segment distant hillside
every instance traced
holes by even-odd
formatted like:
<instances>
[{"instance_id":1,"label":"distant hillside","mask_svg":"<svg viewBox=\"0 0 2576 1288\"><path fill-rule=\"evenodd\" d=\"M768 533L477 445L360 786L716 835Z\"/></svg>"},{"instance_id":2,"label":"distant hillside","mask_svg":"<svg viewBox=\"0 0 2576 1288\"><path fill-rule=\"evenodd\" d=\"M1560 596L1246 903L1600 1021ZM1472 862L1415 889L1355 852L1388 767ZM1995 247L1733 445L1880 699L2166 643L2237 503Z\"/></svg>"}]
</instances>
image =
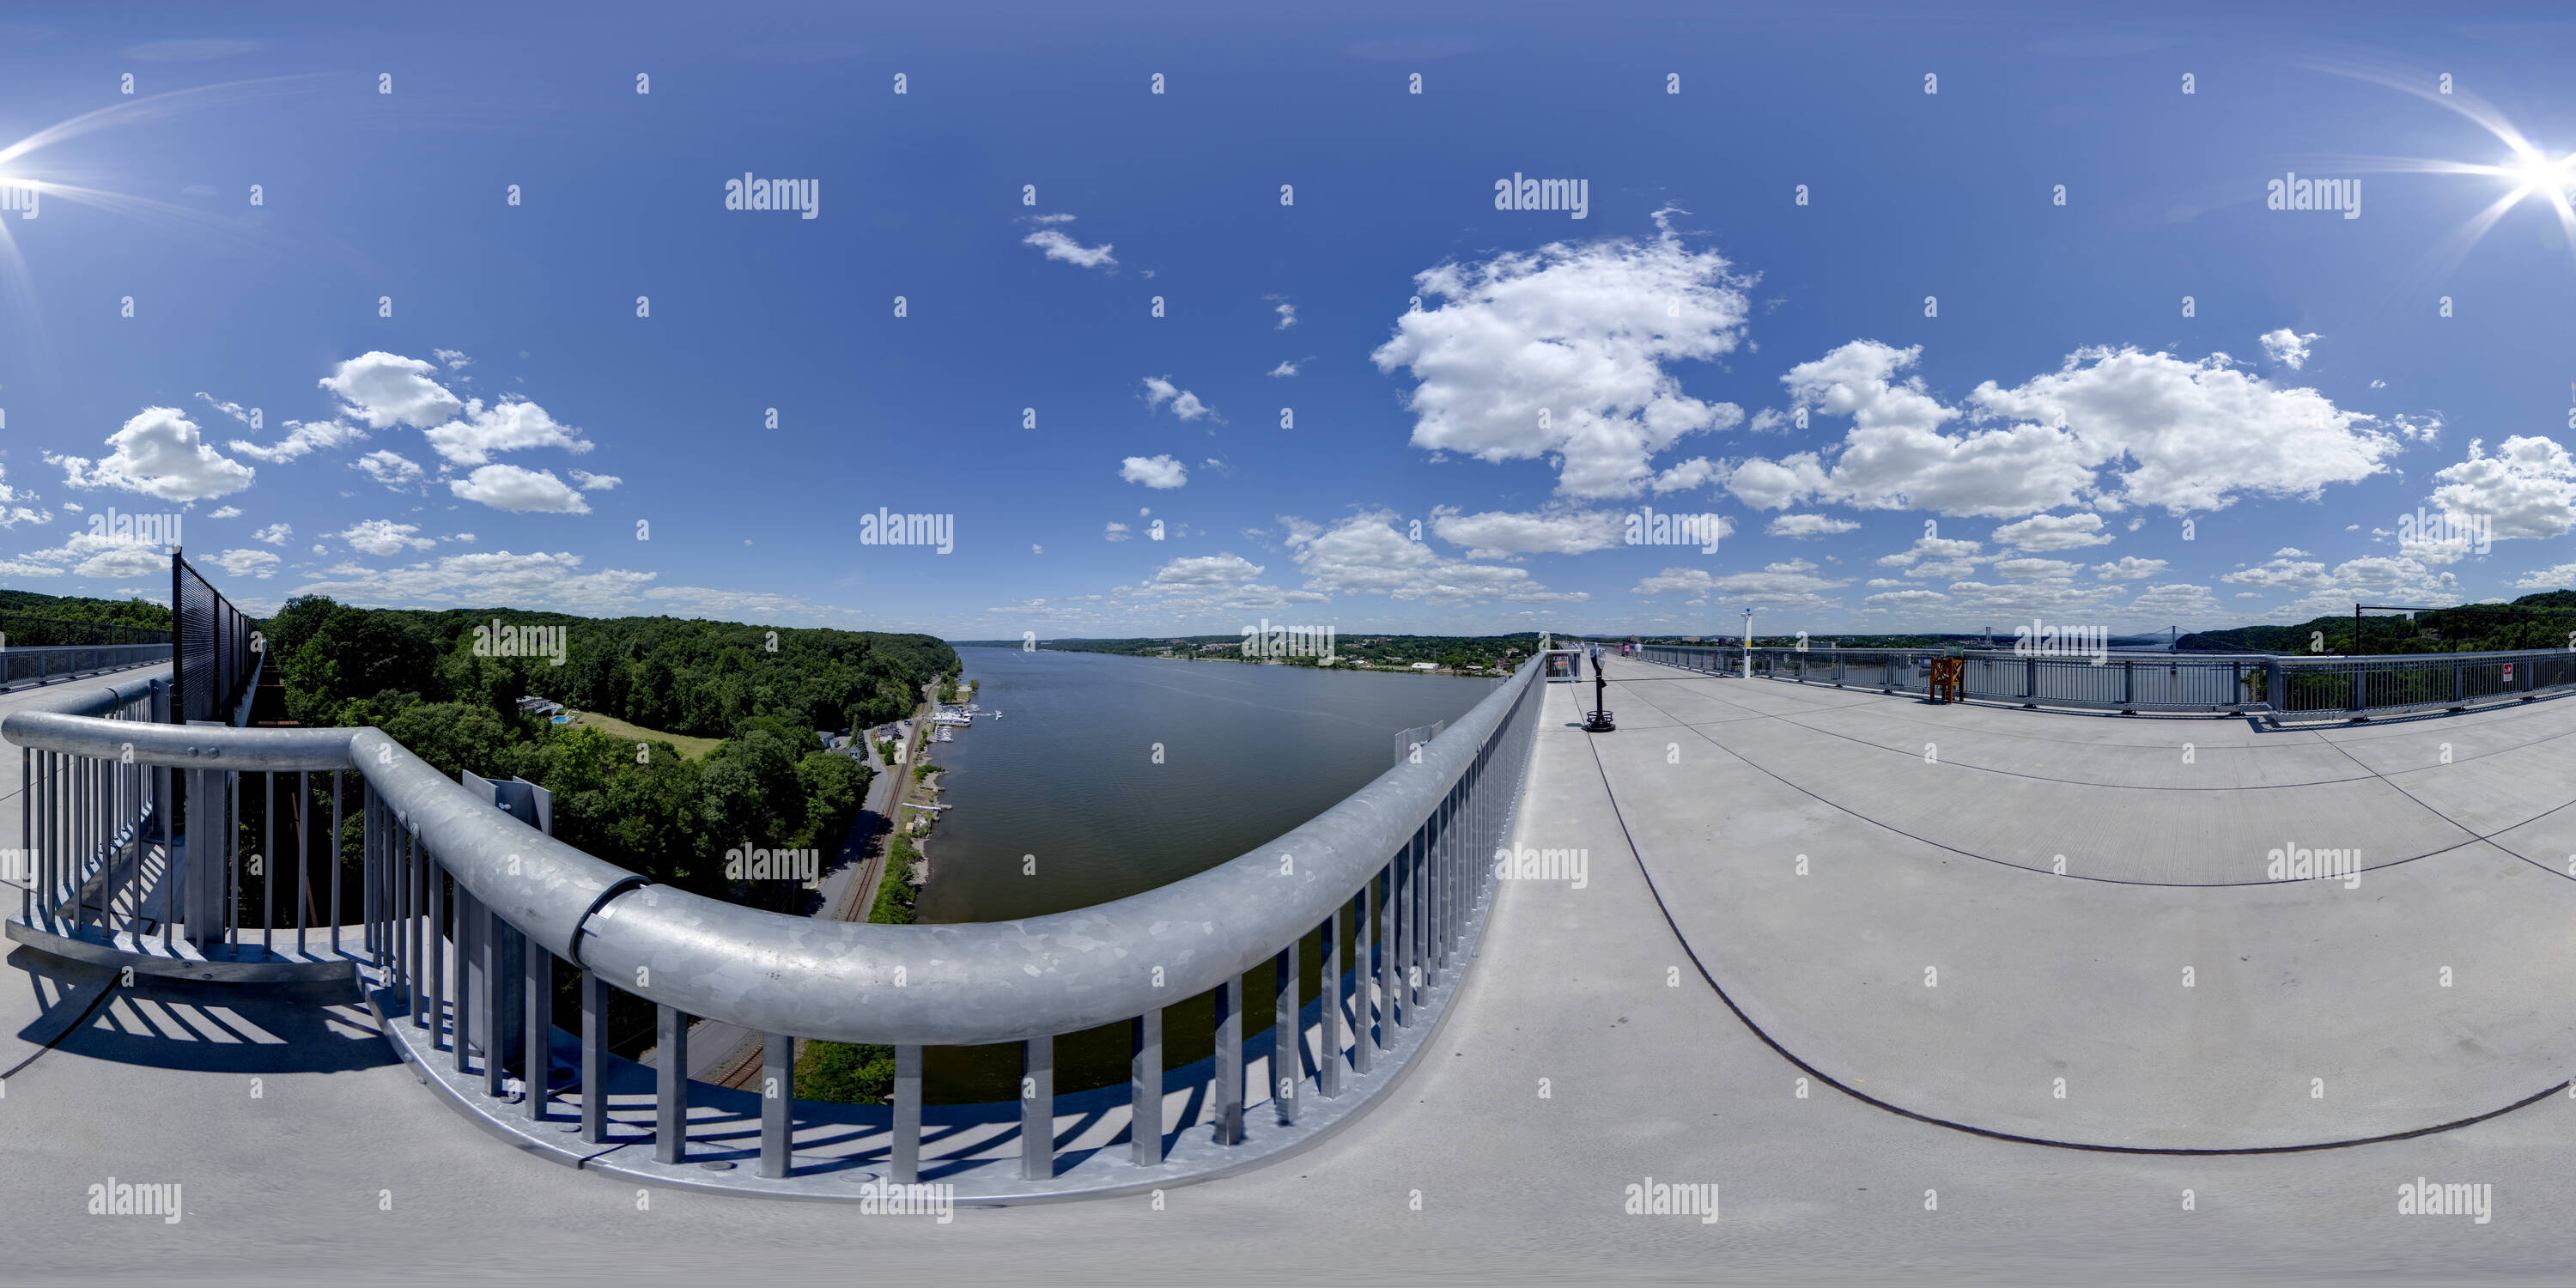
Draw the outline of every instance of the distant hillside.
<instances>
[{"instance_id":1,"label":"distant hillside","mask_svg":"<svg viewBox=\"0 0 2576 1288\"><path fill-rule=\"evenodd\" d=\"M2364 614L2356 641L2355 620L2350 614L2321 616L2297 625L2258 625L2185 634L2175 645L2181 651L2357 654L2427 653L2568 647L2576 631L2576 591L2554 590L2524 596L2507 604L2482 604L2419 612L2414 615Z\"/></svg>"},{"instance_id":2,"label":"distant hillside","mask_svg":"<svg viewBox=\"0 0 2576 1288\"><path fill-rule=\"evenodd\" d=\"M48 624L52 622L72 622L168 630L172 621L167 606L138 599L120 600L54 596L28 591L0 589L0 630L16 647L114 642L114 638ZM29 618L49 619L42 623Z\"/></svg>"},{"instance_id":3,"label":"distant hillside","mask_svg":"<svg viewBox=\"0 0 2576 1288\"><path fill-rule=\"evenodd\" d=\"M696 737L725 738L754 716L776 717L806 731L883 723L910 713L923 683L960 669L954 649L931 636L808 628L772 628L664 617L593 618L498 608L438 611L352 608L318 597L297 597L264 624L273 656L283 672L296 720L317 725L378 722L390 710L418 702L461 702L514 720L518 696L531 693L643 726ZM561 661L517 649L476 651L475 631L497 620L513 631L530 627L563 628Z\"/></svg>"}]
</instances>

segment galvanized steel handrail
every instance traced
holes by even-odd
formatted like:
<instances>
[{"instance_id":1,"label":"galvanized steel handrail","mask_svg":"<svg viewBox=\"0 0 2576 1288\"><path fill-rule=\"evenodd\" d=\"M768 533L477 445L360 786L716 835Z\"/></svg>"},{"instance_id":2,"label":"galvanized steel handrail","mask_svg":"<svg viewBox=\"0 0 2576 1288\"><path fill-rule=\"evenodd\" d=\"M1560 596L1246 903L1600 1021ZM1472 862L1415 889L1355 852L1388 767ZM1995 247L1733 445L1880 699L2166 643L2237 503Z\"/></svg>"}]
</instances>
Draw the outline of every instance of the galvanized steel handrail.
<instances>
[{"instance_id":1,"label":"galvanized steel handrail","mask_svg":"<svg viewBox=\"0 0 2576 1288\"><path fill-rule=\"evenodd\" d=\"M648 882L510 818L376 729L249 729L97 719L153 691L149 681L74 693L0 721L0 731L60 769L45 776L47 818L81 816L93 800L72 776L112 764L126 775L185 772L191 836L228 836L240 806L224 802L244 774L331 772L331 836L339 836L338 773L362 775L361 956L342 947L336 865L324 962L374 967L390 1035L415 1060L447 1043L460 1077L479 1053L482 1100L450 1095L468 1109L503 1098L512 1066L535 1078L552 1029L546 981L558 957L582 972L581 1142L607 1143L605 1012L611 988L658 1003L655 1166L676 1167L688 1156L687 1017L723 1020L762 1033L761 1180L793 1176L792 1048L797 1038L880 1044L895 1048L891 1175L908 1183L922 1172L922 1049L1013 1042L1024 1048L1020 1176L1049 1195L1155 1183L1094 1176L1054 1189L1054 1038L1125 1020L1133 1038L1132 1162L1170 1180L1243 1166L1203 1156L1172 1171L1164 1159L1163 1010L1200 993L1216 997L1215 1059L1205 1107L1216 1147L1244 1145L1246 972L1269 960L1277 981L1274 1011L1271 1099L1284 1134L1264 1134L1256 1157L1310 1141L1383 1093L1422 1050L1469 958L1496 875L1484 853L1507 839L1537 723L1546 658L1541 654L1411 756L1330 810L1259 849L1179 882L1096 907L1009 922L910 926L849 924L763 912ZM238 909L226 849L173 859L188 880L187 941L213 958ZM1308 1061L1298 966L1301 941L1318 934L1323 959L1322 1036ZM172 945L163 919L163 959L111 936L104 945L48 915L35 943L84 955L125 951L159 969ZM1330 1103L1355 1087L1360 1095L1299 1128L1302 1082ZM523 1097L531 1122L549 1117L541 1083ZM159 839L172 846L170 810L159 810Z\"/></svg>"},{"instance_id":2,"label":"galvanized steel handrail","mask_svg":"<svg viewBox=\"0 0 2576 1288\"><path fill-rule=\"evenodd\" d=\"M1266 845L1194 876L1104 905L1006 922L900 926L827 921L744 907L668 886L642 885L600 901L634 874L518 824L375 728L282 730L115 724L53 710L14 712L0 731L23 746L172 768L270 772L355 770L471 894L560 957L611 975L622 989L696 1015L809 1038L893 1045L978 1045L1069 1032L1125 1019L1236 978L1315 926L1379 870L1433 812L1539 673L1535 658L1408 762L1397 765L1333 808Z\"/></svg>"},{"instance_id":3,"label":"galvanized steel handrail","mask_svg":"<svg viewBox=\"0 0 2576 1288\"><path fill-rule=\"evenodd\" d=\"M2576 650L2532 650L2331 657L2289 654L2087 654L2053 651L1963 649L1969 664L1963 678L1968 698L2025 705L2130 711L2264 713L2280 719L2358 718L2369 714L2464 708L2482 701L2523 699L2576 689ZM1754 676L1914 693L1927 690L1917 662L1949 652L1941 648L1902 649L1644 645L1638 654L1645 660L1706 673Z\"/></svg>"},{"instance_id":4,"label":"galvanized steel handrail","mask_svg":"<svg viewBox=\"0 0 2576 1288\"><path fill-rule=\"evenodd\" d=\"M170 660L173 646L166 643L102 645L19 645L0 649L0 687L13 686L29 679L46 684L64 678Z\"/></svg>"}]
</instances>

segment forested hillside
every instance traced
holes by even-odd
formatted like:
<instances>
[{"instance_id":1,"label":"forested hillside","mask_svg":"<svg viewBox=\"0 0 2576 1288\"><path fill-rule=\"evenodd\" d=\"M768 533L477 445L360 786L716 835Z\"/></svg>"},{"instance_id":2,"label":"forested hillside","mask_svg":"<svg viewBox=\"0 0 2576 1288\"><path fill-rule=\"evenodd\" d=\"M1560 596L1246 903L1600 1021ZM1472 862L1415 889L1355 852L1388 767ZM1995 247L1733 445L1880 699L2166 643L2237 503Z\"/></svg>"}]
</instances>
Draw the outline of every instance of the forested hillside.
<instances>
[{"instance_id":1,"label":"forested hillside","mask_svg":"<svg viewBox=\"0 0 2576 1288\"><path fill-rule=\"evenodd\" d=\"M2507 604L2479 604L2425 611L2410 615L2364 614L2356 640L2355 619L2349 615L2326 615L2297 625L2243 627L2186 634L2176 644L2180 651L2364 654L2372 655L2564 648L2576 647L2576 591L2556 590L2526 595Z\"/></svg>"},{"instance_id":2,"label":"forested hillside","mask_svg":"<svg viewBox=\"0 0 2576 1288\"><path fill-rule=\"evenodd\" d=\"M29 591L0 589L0 617L42 618L57 622L71 622L168 630L171 616L167 606L139 599L119 600L53 596ZM48 623L21 620L0 627L11 635L13 643L20 646L106 642L105 637L92 636L79 631L52 627Z\"/></svg>"},{"instance_id":3,"label":"forested hillside","mask_svg":"<svg viewBox=\"0 0 2576 1288\"><path fill-rule=\"evenodd\" d=\"M663 882L734 901L792 910L800 894L786 884L729 881L723 856L727 848L824 849L827 864L862 802L869 772L852 758L822 749L815 734L908 715L921 684L958 668L954 652L935 638L654 618L592 619L545 613L358 609L313 596L291 601L262 626L286 689L288 716L305 725L376 725L452 778L462 768L496 779L519 775L554 792L556 836L603 859ZM686 759L668 742L634 741L590 728L556 726L516 711L521 695L537 695L660 731L726 740L702 760ZM498 621L514 630L562 627L563 657L478 655L475 628Z\"/></svg>"}]
</instances>

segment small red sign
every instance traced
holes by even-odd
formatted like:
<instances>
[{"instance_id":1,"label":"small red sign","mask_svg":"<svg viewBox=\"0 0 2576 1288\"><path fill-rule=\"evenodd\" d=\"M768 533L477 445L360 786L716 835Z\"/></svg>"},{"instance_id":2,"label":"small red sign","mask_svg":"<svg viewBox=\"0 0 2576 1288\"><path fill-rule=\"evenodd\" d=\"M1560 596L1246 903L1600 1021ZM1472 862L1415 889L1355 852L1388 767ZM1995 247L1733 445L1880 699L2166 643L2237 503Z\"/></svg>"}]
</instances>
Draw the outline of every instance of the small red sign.
<instances>
[{"instance_id":1,"label":"small red sign","mask_svg":"<svg viewBox=\"0 0 2576 1288\"><path fill-rule=\"evenodd\" d=\"M2513 681L2513 664L2506 663L2502 665L2502 679L2507 682Z\"/></svg>"}]
</instances>

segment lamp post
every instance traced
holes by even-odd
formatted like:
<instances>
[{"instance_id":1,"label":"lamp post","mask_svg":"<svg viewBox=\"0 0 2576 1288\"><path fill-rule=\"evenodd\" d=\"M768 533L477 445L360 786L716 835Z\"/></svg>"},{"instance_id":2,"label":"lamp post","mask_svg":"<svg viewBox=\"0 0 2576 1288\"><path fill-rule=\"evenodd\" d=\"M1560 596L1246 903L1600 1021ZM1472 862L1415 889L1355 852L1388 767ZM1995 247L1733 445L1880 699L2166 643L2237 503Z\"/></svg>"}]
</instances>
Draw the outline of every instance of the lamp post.
<instances>
[{"instance_id":1,"label":"lamp post","mask_svg":"<svg viewBox=\"0 0 2576 1288\"><path fill-rule=\"evenodd\" d=\"M1743 678L1752 678L1750 659L1751 638L1750 631L1754 610L1749 607L1743 610L1744 625L1742 638L1743 656Z\"/></svg>"}]
</instances>

